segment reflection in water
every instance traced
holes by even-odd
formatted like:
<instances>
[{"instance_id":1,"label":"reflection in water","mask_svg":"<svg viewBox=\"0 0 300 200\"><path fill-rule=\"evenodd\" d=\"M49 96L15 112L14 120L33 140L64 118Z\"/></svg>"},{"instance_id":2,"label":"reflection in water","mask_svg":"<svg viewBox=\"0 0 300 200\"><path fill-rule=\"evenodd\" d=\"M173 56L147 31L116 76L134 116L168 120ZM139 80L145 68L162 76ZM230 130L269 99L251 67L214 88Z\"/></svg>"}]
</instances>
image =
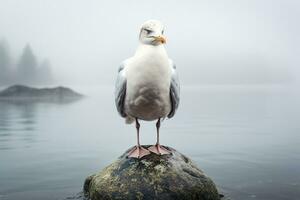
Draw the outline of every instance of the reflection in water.
<instances>
[{"instance_id":1,"label":"reflection in water","mask_svg":"<svg viewBox=\"0 0 300 200\"><path fill-rule=\"evenodd\" d=\"M42 100L38 99L34 100L30 99L0 99L0 138L1 144L0 149L8 149L16 146L8 144L13 139L12 143L17 140L22 140L25 142L22 144L29 148L31 144L35 142L34 138L37 127L36 126L36 114L44 107L48 107L73 103L80 99L72 98L64 98L66 99L48 100L44 99Z\"/></svg>"},{"instance_id":2,"label":"reflection in water","mask_svg":"<svg viewBox=\"0 0 300 200\"><path fill-rule=\"evenodd\" d=\"M9 144L12 140L23 140L25 145L30 145L34 141L35 119L35 109L36 105L34 103L26 102L19 102L18 104L7 102L0 101L0 124L1 130L0 128L1 142L1 149L7 149L13 146Z\"/></svg>"},{"instance_id":3,"label":"reflection in water","mask_svg":"<svg viewBox=\"0 0 300 200\"><path fill-rule=\"evenodd\" d=\"M182 101L175 119L163 121L161 131L161 139L164 144L169 145L192 158L216 183L223 191L234 199L239 199L280 200L284 199L289 200L298 199L300 192L300 137L299 133L300 127L298 120L300 116L299 103L299 98L280 88L233 88L235 87L211 88L182 88ZM16 102L0 102L0 198L9 200L20 199L26 200L45 199L81 199L81 190L85 177L99 170L109 164L135 142L135 130L133 126L124 125L124 120L120 118L115 110L112 88L97 88L97 95L74 103ZM141 138L143 144L153 144L155 140L155 123L141 122Z\"/></svg>"}]
</instances>

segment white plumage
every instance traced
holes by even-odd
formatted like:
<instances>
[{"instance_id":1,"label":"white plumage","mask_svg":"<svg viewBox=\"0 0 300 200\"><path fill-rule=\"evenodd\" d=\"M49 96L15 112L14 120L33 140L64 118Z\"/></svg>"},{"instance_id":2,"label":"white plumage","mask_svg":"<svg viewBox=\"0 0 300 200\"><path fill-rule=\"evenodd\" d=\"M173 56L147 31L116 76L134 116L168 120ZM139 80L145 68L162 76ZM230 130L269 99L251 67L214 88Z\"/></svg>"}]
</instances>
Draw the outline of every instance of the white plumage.
<instances>
[{"instance_id":1,"label":"white plumage","mask_svg":"<svg viewBox=\"0 0 300 200\"><path fill-rule=\"evenodd\" d=\"M136 117L143 120L155 120L166 117L170 113L171 107L170 96L171 68L167 53L163 45L155 46L143 44L141 43L134 56L126 61L125 74L127 82L127 87L125 102L125 112L131 117Z\"/></svg>"}]
</instances>

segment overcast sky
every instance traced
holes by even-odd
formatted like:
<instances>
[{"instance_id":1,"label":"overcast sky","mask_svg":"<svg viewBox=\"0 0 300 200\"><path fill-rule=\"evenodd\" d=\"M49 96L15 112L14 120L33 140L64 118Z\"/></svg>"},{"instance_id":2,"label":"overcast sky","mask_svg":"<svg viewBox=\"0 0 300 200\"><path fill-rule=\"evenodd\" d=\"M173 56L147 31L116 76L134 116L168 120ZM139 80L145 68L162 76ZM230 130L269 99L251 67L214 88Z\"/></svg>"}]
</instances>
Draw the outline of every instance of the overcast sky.
<instances>
[{"instance_id":1,"label":"overcast sky","mask_svg":"<svg viewBox=\"0 0 300 200\"><path fill-rule=\"evenodd\" d=\"M225 83L278 83L295 81L299 65L299 37L300 1L294 0L255 0L215 1L211 0L203 1L181 1L153 0L149 1L133 0L108 1L92 0L0 0L0 38L5 38L10 45L12 54L18 56L21 52L26 43L30 43L37 56L41 58L48 58L51 62L58 83L89 84L114 84L118 64L133 54L138 44L138 29L145 20L152 19L162 20L166 27L165 33L168 39L166 47L170 57L174 60L177 65L182 83L188 84Z\"/></svg>"}]
</instances>

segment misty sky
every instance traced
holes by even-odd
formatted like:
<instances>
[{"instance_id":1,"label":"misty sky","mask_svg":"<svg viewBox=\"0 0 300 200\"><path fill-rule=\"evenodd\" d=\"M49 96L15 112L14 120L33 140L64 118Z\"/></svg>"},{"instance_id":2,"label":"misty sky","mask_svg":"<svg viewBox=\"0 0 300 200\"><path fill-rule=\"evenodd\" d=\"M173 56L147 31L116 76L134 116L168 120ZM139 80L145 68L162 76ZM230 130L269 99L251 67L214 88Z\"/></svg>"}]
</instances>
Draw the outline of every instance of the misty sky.
<instances>
[{"instance_id":1,"label":"misty sky","mask_svg":"<svg viewBox=\"0 0 300 200\"><path fill-rule=\"evenodd\" d=\"M145 1L129 0L125 1L73 0L28 0L24 1L16 0L0 0L0 38L5 38L10 45L10 49L13 55L19 56L26 43L30 43L37 57L47 58L51 61L58 84L70 83L75 84L113 84L118 66L123 60L133 55L138 43L138 31L140 24L149 19L157 19L162 21L166 27L165 33L168 39L167 48L169 55L176 63L180 74L181 83L190 84L225 83L282 83L296 81L299 63L299 35L300 3L296 0L256 0L214 1L210 0L202 1L161 1L157 0Z\"/></svg>"}]
</instances>

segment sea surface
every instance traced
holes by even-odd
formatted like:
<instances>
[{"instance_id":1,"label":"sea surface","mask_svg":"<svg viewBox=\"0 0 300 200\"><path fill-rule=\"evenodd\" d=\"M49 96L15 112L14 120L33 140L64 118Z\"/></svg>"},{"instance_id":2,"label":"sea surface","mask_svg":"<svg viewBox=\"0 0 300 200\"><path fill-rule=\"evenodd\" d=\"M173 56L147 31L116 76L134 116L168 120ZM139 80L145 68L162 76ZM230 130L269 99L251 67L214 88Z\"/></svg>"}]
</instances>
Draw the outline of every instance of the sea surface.
<instances>
[{"instance_id":1,"label":"sea surface","mask_svg":"<svg viewBox=\"0 0 300 200\"><path fill-rule=\"evenodd\" d=\"M163 121L161 129L161 142L176 149L196 162L199 167L209 176L213 179L222 193L234 200L300 200L300 99L297 93L297 89L286 85L282 86L228 86L207 86L203 87L191 86L182 87L180 108L174 118ZM136 133L133 125L126 125L115 109L113 86L85 87L75 87L75 90L87 95L83 100L71 102L1 101L0 102L0 200L54 200L75 199L82 190L83 183L86 177L102 169L113 161L136 142ZM141 144L154 144L156 139L155 122L141 122Z\"/></svg>"}]
</instances>

